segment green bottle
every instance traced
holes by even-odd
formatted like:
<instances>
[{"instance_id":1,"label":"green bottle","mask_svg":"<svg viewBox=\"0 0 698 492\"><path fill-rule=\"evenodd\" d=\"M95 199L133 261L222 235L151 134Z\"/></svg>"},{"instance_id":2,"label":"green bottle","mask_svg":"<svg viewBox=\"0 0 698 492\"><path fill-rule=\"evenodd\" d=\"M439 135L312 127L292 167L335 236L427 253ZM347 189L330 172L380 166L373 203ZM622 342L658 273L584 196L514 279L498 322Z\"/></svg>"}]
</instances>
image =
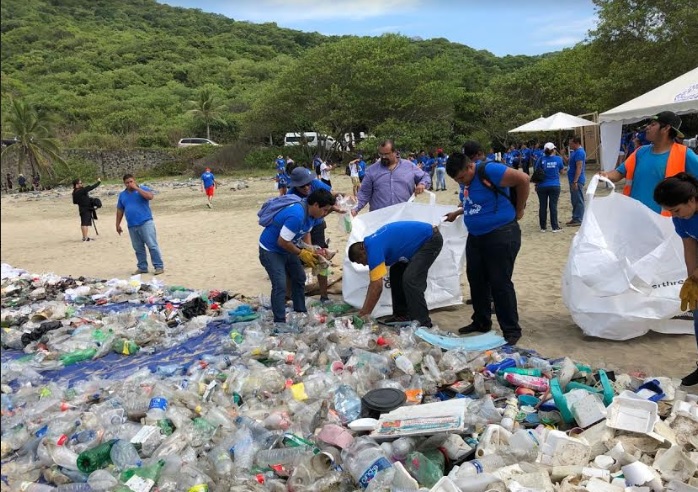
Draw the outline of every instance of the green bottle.
<instances>
[{"instance_id":1,"label":"green bottle","mask_svg":"<svg viewBox=\"0 0 698 492\"><path fill-rule=\"evenodd\" d=\"M111 463L111 456L110 458L111 449L118 439L113 439L94 448L86 450L78 455L77 462L78 469L82 472L88 474L94 472L95 470L104 468Z\"/></svg>"},{"instance_id":2,"label":"green bottle","mask_svg":"<svg viewBox=\"0 0 698 492\"><path fill-rule=\"evenodd\" d=\"M97 352L97 348L91 348L89 349L83 349L74 351L60 356L61 363L65 366L71 365L82 361L91 359Z\"/></svg>"},{"instance_id":3,"label":"green bottle","mask_svg":"<svg viewBox=\"0 0 698 492\"><path fill-rule=\"evenodd\" d=\"M120 480L128 486L130 481L136 482L140 485L147 484L146 487L137 490L150 490L147 485L153 486L157 481L159 477L161 469L165 466L165 461L161 459L152 464L140 467L127 469L120 474Z\"/></svg>"},{"instance_id":4,"label":"green bottle","mask_svg":"<svg viewBox=\"0 0 698 492\"><path fill-rule=\"evenodd\" d=\"M131 340L125 339L119 339L115 340L112 346L112 350L117 353L124 355L134 355L140 350L140 346Z\"/></svg>"}]
</instances>

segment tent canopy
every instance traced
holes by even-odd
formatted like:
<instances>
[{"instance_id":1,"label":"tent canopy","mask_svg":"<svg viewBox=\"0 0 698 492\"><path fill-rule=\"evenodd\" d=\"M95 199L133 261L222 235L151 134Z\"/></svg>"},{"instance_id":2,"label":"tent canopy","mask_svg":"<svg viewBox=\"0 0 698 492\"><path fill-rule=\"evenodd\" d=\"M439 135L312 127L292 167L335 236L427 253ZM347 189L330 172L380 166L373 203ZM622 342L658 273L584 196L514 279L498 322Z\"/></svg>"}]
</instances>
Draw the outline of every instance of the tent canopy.
<instances>
[{"instance_id":1,"label":"tent canopy","mask_svg":"<svg viewBox=\"0 0 698 492\"><path fill-rule=\"evenodd\" d=\"M514 129L509 131L509 133L518 132L539 132L565 130L586 126L593 126L597 123L562 112L558 112L546 118L539 118Z\"/></svg>"},{"instance_id":2,"label":"tent canopy","mask_svg":"<svg viewBox=\"0 0 698 492\"><path fill-rule=\"evenodd\" d=\"M636 122L650 117L662 111L672 111L677 114L698 113L698 67L683 75L621 105L600 114L599 119L601 127L601 157L603 170L612 170L616 163L619 150L622 129L622 125Z\"/></svg>"}]
</instances>

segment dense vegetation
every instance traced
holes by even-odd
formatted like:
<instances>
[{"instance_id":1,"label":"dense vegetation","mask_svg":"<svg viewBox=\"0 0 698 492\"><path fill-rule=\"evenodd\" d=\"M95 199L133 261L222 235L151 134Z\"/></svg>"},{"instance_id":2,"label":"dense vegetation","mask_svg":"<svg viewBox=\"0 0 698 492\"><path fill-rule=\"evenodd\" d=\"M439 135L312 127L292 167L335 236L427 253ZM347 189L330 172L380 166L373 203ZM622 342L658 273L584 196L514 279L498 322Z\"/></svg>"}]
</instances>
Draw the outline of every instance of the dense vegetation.
<instances>
[{"instance_id":1,"label":"dense vegetation","mask_svg":"<svg viewBox=\"0 0 698 492\"><path fill-rule=\"evenodd\" d=\"M196 10L170 7L148 0L9 0L1 2L1 91L3 106L11 99L20 99L55 120L56 136L62 146L107 148L172 146L183 136L207 136L223 143L236 143L251 147L272 143L279 145L285 131L314 130L338 136L349 131L367 131L379 137L397 137L406 148L450 146L468 136L499 146L508 143L507 130L542 114L564 111L574 114L603 111L698 66L698 13L693 0L594 0L601 20L587 41L567 50L538 57L515 56L499 57L442 39L423 41L392 35L370 38L349 36L331 37L279 28L274 24L251 24ZM3 137L12 137L3 111Z\"/></svg>"}]
</instances>

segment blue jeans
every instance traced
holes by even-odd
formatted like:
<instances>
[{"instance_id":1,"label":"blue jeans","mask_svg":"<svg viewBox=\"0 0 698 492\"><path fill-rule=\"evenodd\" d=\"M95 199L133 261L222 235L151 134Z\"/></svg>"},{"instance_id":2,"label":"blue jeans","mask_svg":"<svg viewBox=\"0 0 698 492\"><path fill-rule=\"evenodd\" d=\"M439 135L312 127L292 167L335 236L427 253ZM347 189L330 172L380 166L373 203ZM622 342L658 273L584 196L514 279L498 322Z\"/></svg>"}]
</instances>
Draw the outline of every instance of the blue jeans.
<instances>
[{"instance_id":1,"label":"blue jeans","mask_svg":"<svg viewBox=\"0 0 698 492\"><path fill-rule=\"evenodd\" d=\"M306 274L298 256L286 253L278 253L268 251L260 247L259 250L259 256L260 262L264 267L268 274L272 285L271 298L272 310L274 317L274 322L286 322L285 310L286 279L288 274L291 285L291 295L294 311L299 312L306 312L305 297L305 286Z\"/></svg>"},{"instance_id":2,"label":"blue jeans","mask_svg":"<svg viewBox=\"0 0 698 492\"><path fill-rule=\"evenodd\" d=\"M146 250L146 245L150 253L152 265L156 269L163 269L164 265L157 241L155 225L152 219L140 225L128 228L130 239L137 258L137 268L144 272L148 271L148 266Z\"/></svg>"},{"instance_id":3,"label":"blue jeans","mask_svg":"<svg viewBox=\"0 0 698 492\"><path fill-rule=\"evenodd\" d=\"M582 184L578 184L576 192L572 187L572 185L570 182L570 189L572 209L572 221L581 223L584 215L584 211L585 205L583 185Z\"/></svg>"},{"instance_id":4,"label":"blue jeans","mask_svg":"<svg viewBox=\"0 0 698 492\"><path fill-rule=\"evenodd\" d=\"M559 186L542 187L538 186L536 190L539 200L539 223L541 230L545 230L547 222L547 209L550 208L550 221L552 230L560 229L558 221L558 202L561 189Z\"/></svg>"},{"instance_id":5,"label":"blue jeans","mask_svg":"<svg viewBox=\"0 0 698 492\"><path fill-rule=\"evenodd\" d=\"M436 180L435 190L446 190L446 183L445 179L446 173L446 169L441 167L437 167L435 172Z\"/></svg>"}]
</instances>

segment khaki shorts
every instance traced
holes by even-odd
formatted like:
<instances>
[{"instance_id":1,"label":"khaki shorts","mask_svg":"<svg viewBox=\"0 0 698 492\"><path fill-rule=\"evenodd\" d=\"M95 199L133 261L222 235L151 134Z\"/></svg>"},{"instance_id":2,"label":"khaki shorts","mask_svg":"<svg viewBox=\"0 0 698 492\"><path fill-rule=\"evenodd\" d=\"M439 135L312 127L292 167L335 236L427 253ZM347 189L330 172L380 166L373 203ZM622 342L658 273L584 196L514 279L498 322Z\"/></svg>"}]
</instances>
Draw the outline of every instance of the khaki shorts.
<instances>
[{"instance_id":1,"label":"khaki shorts","mask_svg":"<svg viewBox=\"0 0 698 492\"><path fill-rule=\"evenodd\" d=\"M357 177L351 177L352 185L355 186L359 186L360 184L360 179Z\"/></svg>"}]
</instances>

